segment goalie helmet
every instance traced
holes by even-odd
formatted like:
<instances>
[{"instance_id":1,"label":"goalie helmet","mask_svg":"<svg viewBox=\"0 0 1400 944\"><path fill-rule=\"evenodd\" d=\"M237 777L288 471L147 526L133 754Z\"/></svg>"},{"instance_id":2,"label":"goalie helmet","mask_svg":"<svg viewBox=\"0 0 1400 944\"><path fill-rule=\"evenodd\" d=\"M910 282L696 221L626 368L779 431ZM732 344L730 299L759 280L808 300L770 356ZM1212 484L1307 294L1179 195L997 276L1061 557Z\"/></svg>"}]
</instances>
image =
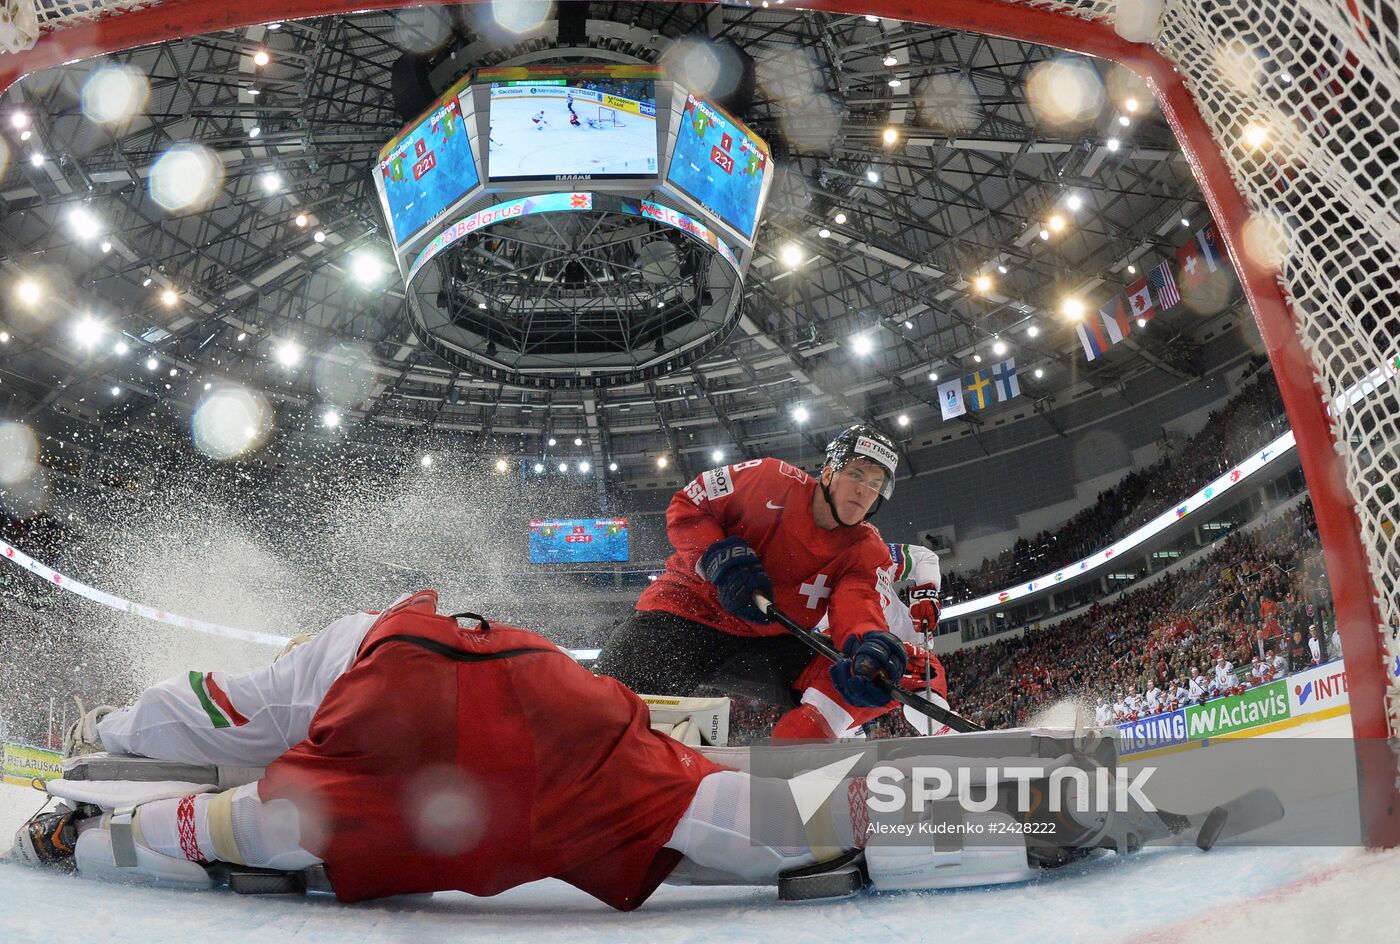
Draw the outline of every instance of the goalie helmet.
<instances>
[{"instance_id":1,"label":"goalie helmet","mask_svg":"<svg viewBox=\"0 0 1400 944\"><path fill-rule=\"evenodd\" d=\"M897 447L892 439L869 425L857 424L846 429L827 445L825 467L830 467L837 473L847 464L857 458L867 459L881 466L887 474L880 490L880 498L887 499L892 495L898 459Z\"/></svg>"}]
</instances>

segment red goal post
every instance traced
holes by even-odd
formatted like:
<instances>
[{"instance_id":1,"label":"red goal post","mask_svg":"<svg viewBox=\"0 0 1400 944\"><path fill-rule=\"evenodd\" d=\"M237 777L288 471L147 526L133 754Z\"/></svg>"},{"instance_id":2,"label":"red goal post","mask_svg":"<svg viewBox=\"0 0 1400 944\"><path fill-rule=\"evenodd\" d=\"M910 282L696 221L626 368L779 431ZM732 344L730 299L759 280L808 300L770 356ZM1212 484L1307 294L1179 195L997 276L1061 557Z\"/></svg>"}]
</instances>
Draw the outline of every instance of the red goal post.
<instances>
[{"instance_id":1,"label":"red goal post","mask_svg":"<svg viewBox=\"0 0 1400 944\"><path fill-rule=\"evenodd\" d=\"M1392 189L1400 156L1396 11L1390 0L1171 0L1150 43L1128 41L1115 31L1119 0L796 0L783 9L871 15L1052 46L1118 63L1145 79L1192 166L1258 323L1292 425L1316 514L1341 633L1358 754L1364 832L1372 846L1400 842L1400 798L1392 736L1400 727L1400 696L1395 685L1396 644L1392 627L1400 626L1400 554L1392 521L1400 488L1400 417L1388 372L1378 392L1344 410L1334 408L1398 354L1400 200ZM40 37L32 50L0 56L0 91L22 76L75 59L183 37L289 19L419 5L425 0L255 0L233 5L223 0L0 0L12 11L34 11ZM1269 214L1286 232L1286 252L1277 270L1258 265L1245 250L1245 228L1257 214ZM1289 70L1290 83L1250 81L1230 64L1251 58ZM1275 129L1270 147L1247 145L1244 130L1256 119ZM1132 0L1134 9L1158 6L1158 0Z\"/></svg>"}]
</instances>

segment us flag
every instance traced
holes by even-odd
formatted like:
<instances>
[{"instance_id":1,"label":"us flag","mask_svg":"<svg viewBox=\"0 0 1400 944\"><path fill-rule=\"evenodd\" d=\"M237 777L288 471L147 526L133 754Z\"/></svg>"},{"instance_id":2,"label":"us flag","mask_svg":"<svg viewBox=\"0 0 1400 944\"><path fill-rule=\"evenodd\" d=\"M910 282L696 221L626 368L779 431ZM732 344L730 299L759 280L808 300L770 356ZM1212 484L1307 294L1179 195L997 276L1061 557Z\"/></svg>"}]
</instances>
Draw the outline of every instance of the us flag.
<instances>
[{"instance_id":1,"label":"us flag","mask_svg":"<svg viewBox=\"0 0 1400 944\"><path fill-rule=\"evenodd\" d=\"M1154 295L1163 309L1169 309L1180 303L1181 299L1174 277L1170 269L1170 263L1164 262L1150 272L1148 278L1149 284Z\"/></svg>"}]
</instances>

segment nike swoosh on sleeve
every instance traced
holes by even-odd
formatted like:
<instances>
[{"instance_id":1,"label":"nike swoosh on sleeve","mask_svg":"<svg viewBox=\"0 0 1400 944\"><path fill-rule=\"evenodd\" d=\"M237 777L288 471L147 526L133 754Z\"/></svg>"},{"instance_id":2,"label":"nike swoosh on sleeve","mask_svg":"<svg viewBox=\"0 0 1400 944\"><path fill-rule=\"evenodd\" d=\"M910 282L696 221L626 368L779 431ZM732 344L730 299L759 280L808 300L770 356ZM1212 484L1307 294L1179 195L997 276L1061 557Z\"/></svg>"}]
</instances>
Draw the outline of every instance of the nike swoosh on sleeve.
<instances>
[{"instance_id":1,"label":"nike swoosh on sleeve","mask_svg":"<svg viewBox=\"0 0 1400 944\"><path fill-rule=\"evenodd\" d=\"M785 506L779 505L775 505L770 501L766 502L766 508L773 510L781 510Z\"/></svg>"}]
</instances>

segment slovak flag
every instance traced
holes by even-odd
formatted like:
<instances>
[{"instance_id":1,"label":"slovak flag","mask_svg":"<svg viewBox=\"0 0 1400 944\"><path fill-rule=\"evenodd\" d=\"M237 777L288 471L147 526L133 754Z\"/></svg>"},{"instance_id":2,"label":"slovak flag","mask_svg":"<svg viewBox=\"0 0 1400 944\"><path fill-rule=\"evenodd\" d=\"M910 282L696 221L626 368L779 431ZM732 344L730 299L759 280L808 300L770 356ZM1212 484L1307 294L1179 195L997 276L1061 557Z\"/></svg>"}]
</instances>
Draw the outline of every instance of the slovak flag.
<instances>
[{"instance_id":1,"label":"slovak flag","mask_svg":"<svg viewBox=\"0 0 1400 944\"><path fill-rule=\"evenodd\" d=\"M1223 256L1220 250L1219 235L1215 224L1212 222L1197 233L1197 239L1201 246L1203 259L1209 271L1214 272L1221 268Z\"/></svg>"},{"instance_id":2,"label":"slovak flag","mask_svg":"<svg viewBox=\"0 0 1400 944\"><path fill-rule=\"evenodd\" d=\"M1155 315L1155 309L1147 277L1143 277L1130 285L1127 290L1129 303L1131 308L1133 317L1144 321L1151 320Z\"/></svg>"}]
</instances>

